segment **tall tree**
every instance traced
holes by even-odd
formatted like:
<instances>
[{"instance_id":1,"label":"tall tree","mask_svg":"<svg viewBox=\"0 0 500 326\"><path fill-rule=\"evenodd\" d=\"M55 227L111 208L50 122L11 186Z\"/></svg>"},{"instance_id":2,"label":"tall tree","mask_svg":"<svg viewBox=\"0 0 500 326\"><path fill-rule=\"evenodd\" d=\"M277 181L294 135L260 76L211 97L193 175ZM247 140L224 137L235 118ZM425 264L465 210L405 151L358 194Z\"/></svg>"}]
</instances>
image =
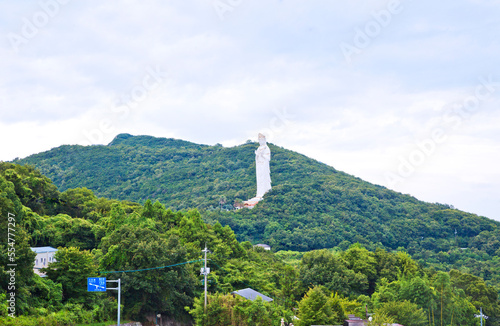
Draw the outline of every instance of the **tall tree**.
<instances>
[{"instance_id":1,"label":"tall tree","mask_svg":"<svg viewBox=\"0 0 500 326\"><path fill-rule=\"evenodd\" d=\"M101 262L100 269L104 271L115 271L151 269L143 271L106 274L111 278L121 278L123 291L124 303L130 316L134 317L141 316L150 311L163 312L179 318L185 317L184 307L191 305L194 294L194 286L196 282L191 268L186 265L181 265L169 268L155 269L154 268L187 262L186 252L176 236L164 237L154 230L126 225L123 225L102 241L102 248L103 256Z\"/></svg>"},{"instance_id":2,"label":"tall tree","mask_svg":"<svg viewBox=\"0 0 500 326\"><path fill-rule=\"evenodd\" d=\"M299 303L299 313L298 315L299 319L298 326L304 326L325 324L323 325L343 323L343 313L340 305L334 303L333 299L326 296L321 287L315 287L310 289Z\"/></svg>"},{"instance_id":3,"label":"tall tree","mask_svg":"<svg viewBox=\"0 0 500 326\"><path fill-rule=\"evenodd\" d=\"M384 303L381 308L376 310L376 314L382 314L393 318L395 322L407 326L421 326L426 324L427 320L426 315L423 309L416 304L408 301L393 302Z\"/></svg>"},{"instance_id":4,"label":"tall tree","mask_svg":"<svg viewBox=\"0 0 500 326\"><path fill-rule=\"evenodd\" d=\"M92 301L92 295L87 290L87 277L96 277L97 267L94 263L92 254L86 250L81 251L78 247L59 247L54 257L56 261L48 265L49 266L41 271L46 273L48 278L53 281L62 285L63 297L63 302L80 303L89 305Z\"/></svg>"}]
</instances>

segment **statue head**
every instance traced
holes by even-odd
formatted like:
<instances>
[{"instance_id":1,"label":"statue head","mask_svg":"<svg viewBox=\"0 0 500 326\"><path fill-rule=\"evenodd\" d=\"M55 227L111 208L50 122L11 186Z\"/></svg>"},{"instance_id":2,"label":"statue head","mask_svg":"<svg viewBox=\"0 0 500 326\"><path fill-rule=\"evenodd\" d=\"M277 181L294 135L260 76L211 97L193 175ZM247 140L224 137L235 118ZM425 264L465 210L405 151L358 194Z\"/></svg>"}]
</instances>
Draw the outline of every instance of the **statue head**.
<instances>
[{"instance_id":1,"label":"statue head","mask_svg":"<svg viewBox=\"0 0 500 326\"><path fill-rule=\"evenodd\" d=\"M258 136L258 140L261 145L267 144L266 143L266 139L265 135L264 135L261 133L259 133Z\"/></svg>"}]
</instances>

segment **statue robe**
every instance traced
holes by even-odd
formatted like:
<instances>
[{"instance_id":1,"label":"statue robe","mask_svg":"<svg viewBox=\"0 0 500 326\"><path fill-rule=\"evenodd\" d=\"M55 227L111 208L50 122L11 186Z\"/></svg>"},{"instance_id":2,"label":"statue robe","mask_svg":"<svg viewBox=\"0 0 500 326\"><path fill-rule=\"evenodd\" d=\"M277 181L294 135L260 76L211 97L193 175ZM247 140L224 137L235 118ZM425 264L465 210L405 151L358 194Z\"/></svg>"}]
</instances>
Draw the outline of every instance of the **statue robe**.
<instances>
[{"instance_id":1,"label":"statue robe","mask_svg":"<svg viewBox=\"0 0 500 326\"><path fill-rule=\"evenodd\" d=\"M271 153L269 148L266 143L262 144L255 152L256 156L256 166L257 188L257 193L256 197L262 197L265 193L271 189L270 167L270 163Z\"/></svg>"}]
</instances>

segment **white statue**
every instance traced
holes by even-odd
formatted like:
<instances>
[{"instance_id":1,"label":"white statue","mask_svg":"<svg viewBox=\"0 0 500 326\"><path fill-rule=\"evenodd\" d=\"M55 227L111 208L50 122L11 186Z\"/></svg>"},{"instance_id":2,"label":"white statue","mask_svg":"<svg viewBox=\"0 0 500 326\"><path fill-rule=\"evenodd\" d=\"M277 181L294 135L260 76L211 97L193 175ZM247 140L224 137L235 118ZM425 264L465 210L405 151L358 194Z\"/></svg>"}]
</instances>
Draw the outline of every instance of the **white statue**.
<instances>
[{"instance_id":1,"label":"white statue","mask_svg":"<svg viewBox=\"0 0 500 326\"><path fill-rule=\"evenodd\" d=\"M255 152L256 156L256 166L257 188L257 192L256 197L261 198L267 192L271 189L270 166L271 153L269 148L267 145L265 136L260 133L258 137L260 146Z\"/></svg>"},{"instance_id":2,"label":"white statue","mask_svg":"<svg viewBox=\"0 0 500 326\"><path fill-rule=\"evenodd\" d=\"M269 148L267 145L265 136L262 134L258 135L260 147L255 151L256 159L256 167L257 189L257 193L255 197L244 202L244 207L252 208L261 200L265 193L271 190L270 165L271 153Z\"/></svg>"}]
</instances>

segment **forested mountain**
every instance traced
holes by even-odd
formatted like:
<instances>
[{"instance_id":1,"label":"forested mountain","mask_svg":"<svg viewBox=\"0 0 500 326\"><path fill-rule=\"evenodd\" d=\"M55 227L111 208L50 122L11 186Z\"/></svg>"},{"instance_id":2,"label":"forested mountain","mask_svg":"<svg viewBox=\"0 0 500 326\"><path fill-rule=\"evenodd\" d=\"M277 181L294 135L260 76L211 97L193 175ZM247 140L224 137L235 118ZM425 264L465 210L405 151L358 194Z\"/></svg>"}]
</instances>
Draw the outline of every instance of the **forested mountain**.
<instances>
[{"instance_id":1,"label":"forested mountain","mask_svg":"<svg viewBox=\"0 0 500 326\"><path fill-rule=\"evenodd\" d=\"M345 250L353 243L359 243L369 249L382 248L389 250L403 248L422 263L434 265L438 268L453 267L482 276L493 284L500 284L500 262L494 258L500 254L500 239L499 222L454 209L448 205L427 203L364 181L300 154L271 144L271 173L273 188L254 209L235 209L233 204L254 196L256 189L254 154L257 144L250 142L234 147L200 145L180 140L120 134L108 146L63 146L18 160L14 163L33 165L56 184L60 191L84 186L99 196L143 203L148 199L155 200L174 210L198 208L206 222L213 224L217 221L232 228L240 241L265 242L272 246L273 250L289 250L304 251L316 249L338 247ZM77 207L73 212L75 216L84 216L87 210L68 196L67 205Z\"/></svg>"},{"instance_id":2,"label":"forested mountain","mask_svg":"<svg viewBox=\"0 0 500 326\"><path fill-rule=\"evenodd\" d=\"M454 325L473 326L479 323L475 316L481 307L489 317L487 325L500 325L500 309L497 290L479 277L458 270L440 271L420 265L404 251L370 250L357 243L345 249L319 250L304 253L285 251L275 253L253 246L249 241L239 242L230 227L218 223L206 224L196 209L185 211L172 211L159 202L145 201L143 205L137 203L97 197L93 192L85 188L68 189L61 193L50 180L32 167L0 162L0 325L13 326L43 325L52 326L87 325L116 320L116 293L87 292L87 277L104 276L112 280L120 278L122 283L122 317L145 322L146 317L161 313L164 319L201 326L258 325L279 326L281 318L300 326L319 324L341 324L349 313L364 318L366 310L374 314L374 326L397 322L407 326L430 325ZM43 278L33 273L35 253L29 249L34 246L57 246L56 261L43 270L47 277ZM208 303L206 311L203 306L203 283L199 273L205 245L209 248ZM251 301L229 294L248 286L274 299L271 303L260 300Z\"/></svg>"}]
</instances>

